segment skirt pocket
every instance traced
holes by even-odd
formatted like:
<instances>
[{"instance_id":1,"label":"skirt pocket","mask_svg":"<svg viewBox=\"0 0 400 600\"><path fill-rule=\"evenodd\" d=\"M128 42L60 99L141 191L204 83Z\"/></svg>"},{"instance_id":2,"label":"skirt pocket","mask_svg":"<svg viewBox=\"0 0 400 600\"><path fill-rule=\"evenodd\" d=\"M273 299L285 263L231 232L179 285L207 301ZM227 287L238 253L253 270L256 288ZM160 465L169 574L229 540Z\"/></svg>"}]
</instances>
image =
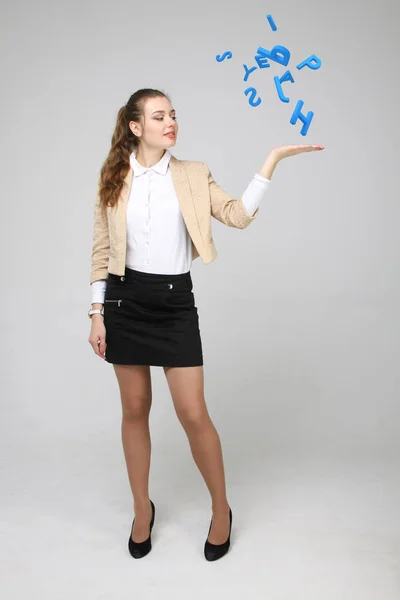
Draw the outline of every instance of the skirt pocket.
<instances>
[{"instance_id":1,"label":"skirt pocket","mask_svg":"<svg viewBox=\"0 0 400 600\"><path fill-rule=\"evenodd\" d=\"M182 309L188 308L190 309L195 306L195 301L193 292L187 289L183 290L171 290L166 296L166 301L168 305L177 309L181 308Z\"/></svg>"},{"instance_id":2,"label":"skirt pocket","mask_svg":"<svg viewBox=\"0 0 400 600\"><path fill-rule=\"evenodd\" d=\"M124 299L120 298L113 299L105 297L103 306L104 314L104 325L107 331L107 328L115 325L122 313L124 305Z\"/></svg>"},{"instance_id":3,"label":"skirt pocket","mask_svg":"<svg viewBox=\"0 0 400 600\"><path fill-rule=\"evenodd\" d=\"M123 299L104 299L104 304L107 305L110 303L117 303L118 307L120 307L120 306L123 301Z\"/></svg>"}]
</instances>

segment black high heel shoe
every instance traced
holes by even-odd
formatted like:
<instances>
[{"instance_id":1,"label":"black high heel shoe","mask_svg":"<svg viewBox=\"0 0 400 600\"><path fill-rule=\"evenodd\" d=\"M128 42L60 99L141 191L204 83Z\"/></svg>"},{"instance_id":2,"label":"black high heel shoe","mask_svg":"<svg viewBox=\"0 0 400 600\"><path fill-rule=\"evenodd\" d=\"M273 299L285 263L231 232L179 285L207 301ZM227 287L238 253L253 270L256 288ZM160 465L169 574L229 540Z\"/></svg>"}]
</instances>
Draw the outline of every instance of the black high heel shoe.
<instances>
[{"instance_id":1,"label":"black high heel shoe","mask_svg":"<svg viewBox=\"0 0 400 600\"><path fill-rule=\"evenodd\" d=\"M154 522L155 516L155 507L152 501L150 500L152 508L152 516L149 528L149 535L147 539L142 542L135 542L132 538L132 531L135 518L133 520L131 531L129 536L128 545L129 551L132 557L137 558L141 558L148 554L152 548L151 539L151 533Z\"/></svg>"},{"instance_id":2,"label":"black high heel shoe","mask_svg":"<svg viewBox=\"0 0 400 600\"><path fill-rule=\"evenodd\" d=\"M232 512L230 508L229 513L230 523L229 534L227 539L224 543L217 545L212 543L208 541L208 534L210 533L212 522L212 517L211 520L210 525L205 544L204 549L204 553L205 557L208 561L212 561L216 560L220 558L227 553L230 546L230 539L232 524Z\"/></svg>"}]
</instances>

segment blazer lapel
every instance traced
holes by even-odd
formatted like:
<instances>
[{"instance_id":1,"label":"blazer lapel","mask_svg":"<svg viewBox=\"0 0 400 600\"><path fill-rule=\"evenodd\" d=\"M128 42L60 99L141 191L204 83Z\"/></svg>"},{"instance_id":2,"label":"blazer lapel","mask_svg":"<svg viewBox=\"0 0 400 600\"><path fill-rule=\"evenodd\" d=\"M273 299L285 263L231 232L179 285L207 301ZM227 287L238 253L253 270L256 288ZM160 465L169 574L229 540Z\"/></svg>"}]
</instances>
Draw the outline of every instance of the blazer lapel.
<instances>
[{"instance_id":1,"label":"blazer lapel","mask_svg":"<svg viewBox=\"0 0 400 600\"><path fill-rule=\"evenodd\" d=\"M192 191L188 172L183 162L171 155L170 164L170 170L175 190L183 218L190 235L196 247L199 247L199 241L202 242L202 236L195 203L195 195Z\"/></svg>"}]
</instances>

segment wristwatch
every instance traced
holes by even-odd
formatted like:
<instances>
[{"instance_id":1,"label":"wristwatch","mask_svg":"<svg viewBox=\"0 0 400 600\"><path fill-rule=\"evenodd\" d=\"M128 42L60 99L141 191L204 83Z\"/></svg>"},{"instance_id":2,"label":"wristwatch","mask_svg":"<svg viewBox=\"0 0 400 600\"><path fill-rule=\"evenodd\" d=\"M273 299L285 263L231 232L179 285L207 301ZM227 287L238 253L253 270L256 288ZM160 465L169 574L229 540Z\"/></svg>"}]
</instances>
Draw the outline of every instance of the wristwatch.
<instances>
[{"instance_id":1,"label":"wristwatch","mask_svg":"<svg viewBox=\"0 0 400 600\"><path fill-rule=\"evenodd\" d=\"M104 310L103 308L101 309L90 309L88 312L88 317L91 318L93 314L100 314L104 316Z\"/></svg>"}]
</instances>

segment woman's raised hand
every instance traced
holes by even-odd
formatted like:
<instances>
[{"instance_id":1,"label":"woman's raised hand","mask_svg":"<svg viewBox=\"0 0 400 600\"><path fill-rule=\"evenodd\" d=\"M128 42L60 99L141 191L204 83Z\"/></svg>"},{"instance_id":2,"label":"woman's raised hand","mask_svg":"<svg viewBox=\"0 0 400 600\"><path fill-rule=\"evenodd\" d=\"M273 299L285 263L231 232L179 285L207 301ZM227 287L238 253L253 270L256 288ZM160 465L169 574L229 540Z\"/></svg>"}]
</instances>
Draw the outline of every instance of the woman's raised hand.
<instances>
[{"instance_id":1,"label":"woman's raised hand","mask_svg":"<svg viewBox=\"0 0 400 600\"><path fill-rule=\"evenodd\" d=\"M324 149L324 146L320 145L309 145L306 144L302 145L290 145L280 146L272 149L271 153L275 158L278 161L284 158L305 152L319 151Z\"/></svg>"}]
</instances>

